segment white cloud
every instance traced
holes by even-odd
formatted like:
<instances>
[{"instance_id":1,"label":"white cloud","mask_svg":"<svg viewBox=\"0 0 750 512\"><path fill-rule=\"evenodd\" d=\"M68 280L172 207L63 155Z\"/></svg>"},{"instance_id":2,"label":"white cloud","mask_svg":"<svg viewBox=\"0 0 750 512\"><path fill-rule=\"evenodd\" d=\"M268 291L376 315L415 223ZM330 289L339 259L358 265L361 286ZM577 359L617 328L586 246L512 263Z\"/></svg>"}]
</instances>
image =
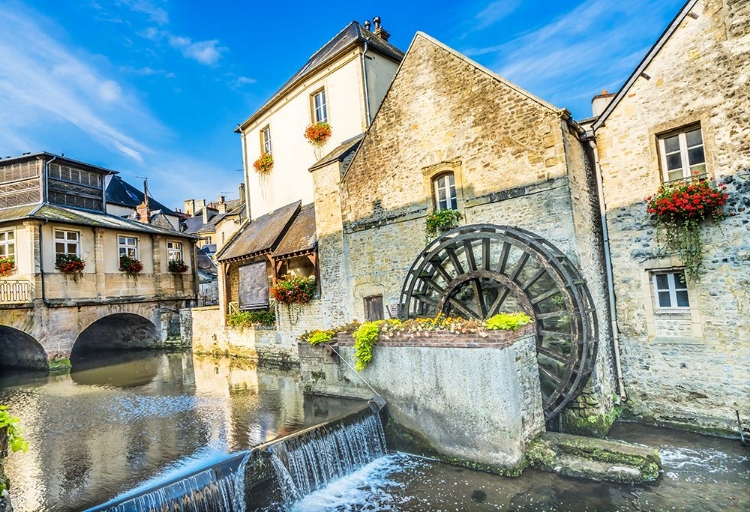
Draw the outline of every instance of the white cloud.
<instances>
[{"instance_id":1,"label":"white cloud","mask_svg":"<svg viewBox=\"0 0 750 512\"><path fill-rule=\"evenodd\" d=\"M181 36L169 36L169 43L173 48L180 49L182 53L185 57L196 61L205 65L214 65L221 57L221 53L227 49L219 46L219 40L214 40L194 42L189 38Z\"/></svg>"},{"instance_id":2,"label":"white cloud","mask_svg":"<svg viewBox=\"0 0 750 512\"><path fill-rule=\"evenodd\" d=\"M44 121L44 126L59 125L61 129L72 124L99 144L115 152L137 161L152 150L129 132L124 118L141 125L145 124L156 130L161 125L136 100L124 93L122 85L114 79L106 76L64 47L48 34L58 33L57 27L41 27L47 21L37 13L26 12L16 4L0 4L0 23L4 28L0 33L0 104L4 137L0 141L6 152L16 153L20 151L47 149L27 146L30 141L36 143L35 124Z\"/></svg>"},{"instance_id":3,"label":"white cloud","mask_svg":"<svg viewBox=\"0 0 750 512\"><path fill-rule=\"evenodd\" d=\"M243 76L240 76L230 82L230 86L233 88L238 88L244 85L250 85L254 84L258 81L255 79Z\"/></svg>"},{"instance_id":4,"label":"white cloud","mask_svg":"<svg viewBox=\"0 0 750 512\"><path fill-rule=\"evenodd\" d=\"M152 2L145 0L131 0L123 2L133 11L147 14L149 20L159 25L166 25L169 21L168 13L162 8L155 6Z\"/></svg>"},{"instance_id":5,"label":"white cloud","mask_svg":"<svg viewBox=\"0 0 750 512\"><path fill-rule=\"evenodd\" d=\"M503 19L515 11L520 4L520 0L497 0L492 2L476 15L476 19L478 23L475 28L480 29L485 28Z\"/></svg>"}]
</instances>

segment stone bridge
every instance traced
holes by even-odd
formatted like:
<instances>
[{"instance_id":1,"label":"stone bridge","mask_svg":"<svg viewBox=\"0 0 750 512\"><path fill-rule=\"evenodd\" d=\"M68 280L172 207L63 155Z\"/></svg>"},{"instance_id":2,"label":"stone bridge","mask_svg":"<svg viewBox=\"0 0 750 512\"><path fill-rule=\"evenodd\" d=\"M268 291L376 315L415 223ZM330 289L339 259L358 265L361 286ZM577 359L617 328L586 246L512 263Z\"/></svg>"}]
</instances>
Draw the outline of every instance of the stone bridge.
<instances>
[{"instance_id":1,"label":"stone bridge","mask_svg":"<svg viewBox=\"0 0 750 512\"><path fill-rule=\"evenodd\" d=\"M53 361L70 358L72 354L80 351L137 348L152 348L166 345L168 340L180 337L179 310L185 307L185 300L170 300L84 305L46 305L39 299L33 301L33 306L9 309L0 309L0 367L11 367L41 369L48 369Z\"/></svg>"}]
</instances>

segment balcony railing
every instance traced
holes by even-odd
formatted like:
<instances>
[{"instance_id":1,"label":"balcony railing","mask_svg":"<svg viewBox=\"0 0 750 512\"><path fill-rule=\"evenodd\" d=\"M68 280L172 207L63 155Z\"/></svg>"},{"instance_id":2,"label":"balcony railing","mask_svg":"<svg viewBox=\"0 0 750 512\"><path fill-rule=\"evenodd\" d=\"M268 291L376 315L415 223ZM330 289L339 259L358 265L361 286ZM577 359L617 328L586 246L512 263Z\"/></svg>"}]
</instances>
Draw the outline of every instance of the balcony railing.
<instances>
[{"instance_id":1,"label":"balcony railing","mask_svg":"<svg viewBox=\"0 0 750 512\"><path fill-rule=\"evenodd\" d=\"M33 285L30 281L20 280L2 280L0 283L0 304L21 304L30 303L33 299L33 295L34 289Z\"/></svg>"}]
</instances>

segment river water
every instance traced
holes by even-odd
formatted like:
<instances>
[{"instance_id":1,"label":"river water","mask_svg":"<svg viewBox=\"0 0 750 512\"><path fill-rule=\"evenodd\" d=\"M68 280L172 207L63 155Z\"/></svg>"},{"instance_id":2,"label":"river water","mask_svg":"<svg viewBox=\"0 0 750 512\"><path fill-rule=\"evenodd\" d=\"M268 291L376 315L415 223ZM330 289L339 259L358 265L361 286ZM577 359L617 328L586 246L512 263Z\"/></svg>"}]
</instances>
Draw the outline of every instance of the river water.
<instances>
[{"instance_id":1,"label":"river water","mask_svg":"<svg viewBox=\"0 0 750 512\"><path fill-rule=\"evenodd\" d=\"M354 401L304 396L299 372L267 369L229 359L203 358L189 354L134 352L75 362L72 374L54 377L4 371L0 379L0 402L9 404L14 414L22 417L30 447L26 454L10 454L5 469L12 481L13 504L18 512L80 510L104 502L133 488L226 457L226 453L241 450L342 414L361 405ZM293 507L300 511L394 510L621 511L750 511L750 453L734 441L632 424L617 424L609 437L659 447L665 474L654 484L637 487L577 480L528 469L520 478L510 479L450 466L431 460L398 453L388 455L310 495Z\"/></svg>"}]
</instances>

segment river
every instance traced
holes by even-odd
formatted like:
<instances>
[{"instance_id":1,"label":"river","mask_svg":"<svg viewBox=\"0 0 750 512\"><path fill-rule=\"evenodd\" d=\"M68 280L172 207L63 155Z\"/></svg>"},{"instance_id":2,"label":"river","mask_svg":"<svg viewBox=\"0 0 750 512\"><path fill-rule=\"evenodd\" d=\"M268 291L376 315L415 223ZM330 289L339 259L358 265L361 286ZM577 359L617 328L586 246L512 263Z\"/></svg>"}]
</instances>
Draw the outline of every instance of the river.
<instances>
[{"instance_id":1,"label":"river","mask_svg":"<svg viewBox=\"0 0 750 512\"><path fill-rule=\"evenodd\" d=\"M4 371L0 377L0 403L10 404L13 414L21 417L30 446L28 453L11 453L4 468L12 481L13 504L18 512L81 510L106 501L133 488L224 457L230 452L241 450L340 415L359 406L355 401L305 396L299 372L261 368L242 360L201 357L186 353L133 352L106 354L75 363L71 375L52 376ZM398 453L384 457L298 502L294 510L450 510L577 511L581 510L750 511L750 453L736 441L620 422L609 437L659 447L665 472L658 482L638 487L578 480L527 469L520 478L510 479L450 466L435 461Z\"/></svg>"}]
</instances>

